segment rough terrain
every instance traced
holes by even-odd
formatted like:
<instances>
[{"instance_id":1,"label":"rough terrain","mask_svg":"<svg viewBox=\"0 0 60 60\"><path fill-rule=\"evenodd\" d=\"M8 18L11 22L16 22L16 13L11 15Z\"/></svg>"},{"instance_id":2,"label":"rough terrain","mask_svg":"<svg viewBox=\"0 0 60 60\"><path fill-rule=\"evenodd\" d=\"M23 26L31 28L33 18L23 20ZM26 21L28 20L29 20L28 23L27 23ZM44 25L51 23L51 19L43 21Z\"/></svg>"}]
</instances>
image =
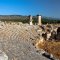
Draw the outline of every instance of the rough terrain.
<instances>
[{"instance_id":1,"label":"rough terrain","mask_svg":"<svg viewBox=\"0 0 60 60\"><path fill-rule=\"evenodd\" d=\"M1 23L0 26L0 50L4 52L6 52L4 53L8 56L8 60L51 60L45 57L41 55L43 54L38 53L36 48L35 47L33 43L38 37L39 39L39 36L36 30L37 29L36 26L30 26L29 24L25 24L19 23L20 24L12 23Z\"/></svg>"}]
</instances>

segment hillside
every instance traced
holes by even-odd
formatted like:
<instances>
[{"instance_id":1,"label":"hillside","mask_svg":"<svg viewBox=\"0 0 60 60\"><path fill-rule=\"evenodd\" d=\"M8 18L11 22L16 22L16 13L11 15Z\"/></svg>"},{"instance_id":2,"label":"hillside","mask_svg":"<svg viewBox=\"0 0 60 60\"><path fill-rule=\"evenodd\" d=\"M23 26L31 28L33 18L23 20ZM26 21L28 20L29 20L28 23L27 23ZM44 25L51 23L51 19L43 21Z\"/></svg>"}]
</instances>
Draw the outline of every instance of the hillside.
<instances>
[{"instance_id":1,"label":"hillside","mask_svg":"<svg viewBox=\"0 0 60 60\"><path fill-rule=\"evenodd\" d=\"M0 15L0 20L3 21L13 21L18 22L29 23L29 16L16 15ZM50 23L60 23L60 19L55 18L47 17L42 16L42 22L43 24ZM37 20L37 16L33 16L33 22L34 24L38 22Z\"/></svg>"}]
</instances>

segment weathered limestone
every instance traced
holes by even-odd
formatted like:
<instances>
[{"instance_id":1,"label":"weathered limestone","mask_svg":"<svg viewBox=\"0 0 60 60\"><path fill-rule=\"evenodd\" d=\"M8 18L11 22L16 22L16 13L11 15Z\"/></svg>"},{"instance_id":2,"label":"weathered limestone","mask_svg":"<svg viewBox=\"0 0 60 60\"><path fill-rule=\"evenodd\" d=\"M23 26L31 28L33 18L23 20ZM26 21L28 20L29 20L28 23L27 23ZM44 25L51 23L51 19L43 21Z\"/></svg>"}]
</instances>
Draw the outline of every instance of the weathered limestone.
<instances>
[{"instance_id":1,"label":"weathered limestone","mask_svg":"<svg viewBox=\"0 0 60 60\"><path fill-rule=\"evenodd\" d=\"M0 50L0 60L8 60L8 56L3 52Z\"/></svg>"},{"instance_id":2,"label":"weathered limestone","mask_svg":"<svg viewBox=\"0 0 60 60\"><path fill-rule=\"evenodd\" d=\"M32 20L32 16L30 15L29 17L30 21L30 25L33 25Z\"/></svg>"},{"instance_id":3,"label":"weathered limestone","mask_svg":"<svg viewBox=\"0 0 60 60\"><path fill-rule=\"evenodd\" d=\"M51 33L47 33L47 39L48 41L51 36Z\"/></svg>"},{"instance_id":4,"label":"weathered limestone","mask_svg":"<svg viewBox=\"0 0 60 60\"><path fill-rule=\"evenodd\" d=\"M39 15L37 15L38 19L38 25L42 26L41 25L42 23L41 22L41 16ZM29 17L30 23L30 25L33 25L33 22L31 14Z\"/></svg>"},{"instance_id":5,"label":"weathered limestone","mask_svg":"<svg viewBox=\"0 0 60 60\"><path fill-rule=\"evenodd\" d=\"M41 17L42 16L38 15L38 25L41 25Z\"/></svg>"}]
</instances>

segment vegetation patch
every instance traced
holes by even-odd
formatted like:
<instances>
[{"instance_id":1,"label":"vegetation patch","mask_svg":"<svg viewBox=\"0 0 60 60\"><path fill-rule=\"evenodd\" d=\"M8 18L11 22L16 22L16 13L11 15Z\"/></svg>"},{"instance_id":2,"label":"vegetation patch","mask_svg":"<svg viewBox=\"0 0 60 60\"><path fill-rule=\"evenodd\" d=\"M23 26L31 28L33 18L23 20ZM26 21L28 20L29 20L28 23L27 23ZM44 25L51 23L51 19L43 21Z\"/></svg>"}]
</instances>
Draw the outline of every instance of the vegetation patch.
<instances>
[{"instance_id":1,"label":"vegetation patch","mask_svg":"<svg viewBox=\"0 0 60 60\"><path fill-rule=\"evenodd\" d=\"M41 41L37 42L37 46L35 47L38 47L40 49L41 48L46 51L46 52L51 53L56 57L60 59L60 42L50 41L46 41L40 42Z\"/></svg>"}]
</instances>

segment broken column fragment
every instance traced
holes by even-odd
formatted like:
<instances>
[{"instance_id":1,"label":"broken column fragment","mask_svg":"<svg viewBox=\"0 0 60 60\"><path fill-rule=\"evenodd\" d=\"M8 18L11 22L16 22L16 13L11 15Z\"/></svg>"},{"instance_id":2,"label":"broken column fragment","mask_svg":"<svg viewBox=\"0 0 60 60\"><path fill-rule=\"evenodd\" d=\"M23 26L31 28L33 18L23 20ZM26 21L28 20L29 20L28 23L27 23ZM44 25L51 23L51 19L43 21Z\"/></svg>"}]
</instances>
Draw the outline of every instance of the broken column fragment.
<instances>
[{"instance_id":1,"label":"broken column fragment","mask_svg":"<svg viewBox=\"0 0 60 60\"><path fill-rule=\"evenodd\" d=\"M38 19L38 25L41 25L41 16L39 15L37 15Z\"/></svg>"},{"instance_id":2,"label":"broken column fragment","mask_svg":"<svg viewBox=\"0 0 60 60\"><path fill-rule=\"evenodd\" d=\"M32 17L30 14L29 19L30 21L30 25L34 25L33 24L32 20L33 22Z\"/></svg>"}]
</instances>

